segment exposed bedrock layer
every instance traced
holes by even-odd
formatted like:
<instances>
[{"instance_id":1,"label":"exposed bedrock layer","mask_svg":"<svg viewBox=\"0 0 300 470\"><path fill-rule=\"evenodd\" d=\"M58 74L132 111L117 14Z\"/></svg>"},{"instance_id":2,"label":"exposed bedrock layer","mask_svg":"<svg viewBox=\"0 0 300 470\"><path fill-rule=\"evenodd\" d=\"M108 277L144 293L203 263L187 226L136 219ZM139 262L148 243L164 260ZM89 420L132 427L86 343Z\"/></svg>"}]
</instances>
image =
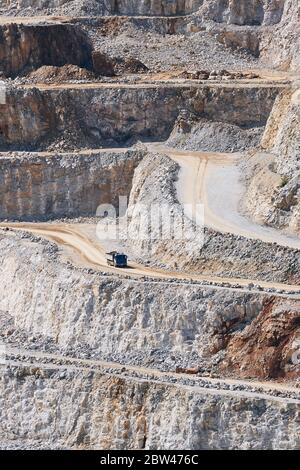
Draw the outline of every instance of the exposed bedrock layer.
<instances>
[{"instance_id":1,"label":"exposed bedrock layer","mask_svg":"<svg viewBox=\"0 0 300 470\"><path fill-rule=\"evenodd\" d=\"M63 74L64 68L72 66L78 67L78 76L72 79L92 79L99 75L110 76L126 72L133 73L144 72L148 70L146 66L132 57L125 59L121 57L112 58L98 51L92 50L92 46L86 34L79 26L68 24L49 24L35 25L9 24L0 26L0 72L7 77L14 77L18 75L29 75L41 67L54 67ZM102 27L105 27L105 22L101 22ZM40 80L44 83L42 74Z\"/></svg>"},{"instance_id":2,"label":"exposed bedrock layer","mask_svg":"<svg viewBox=\"0 0 300 470\"><path fill-rule=\"evenodd\" d=\"M144 153L138 151L116 152L111 151L94 153L54 155L17 154L8 158L0 155L0 218L28 220L58 217L94 216L99 204L112 204L118 209L119 196L129 197L134 170Z\"/></svg>"},{"instance_id":3,"label":"exposed bedrock layer","mask_svg":"<svg viewBox=\"0 0 300 470\"><path fill-rule=\"evenodd\" d=\"M69 145L98 147L102 145L123 145L139 139L165 140L170 133L180 111L184 109L208 120L235 124L241 127L260 127L265 125L280 87L260 87L202 86L146 86L109 88L109 87L61 89L8 89L6 95L6 104L1 105L0 130L2 149L13 147L23 149L34 148L40 145L48 145L61 137Z\"/></svg>"},{"instance_id":4,"label":"exposed bedrock layer","mask_svg":"<svg viewBox=\"0 0 300 470\"><path fill-rule=\"evenodd\" d=\"M273 29L267 28L263 34L260 48L261 50L261 58L273 67L279 67L283 70L300 70L300 0L285 0L284 9L282 19L278 26Z\"/></svg>"},{"instance_id":5,"label":"exposed bedrock layer","mask_svg":"<svg viewBox=\"0 0 300 470\"><path fill-rule=\"evenodd\" d=\"M276 100L274 107L270 115L264 135L262 145L265 150L273 153L276 157L276 168L279 174L291 177L300 172L300 88L295 88L281 93Z\"/></svg>"},{"instance_id":6,"label":"exposed bedrock layer","mask_svg":"<svg viewBox=\"0 0 300 470\"><path fill-rule=\"evenodd\" d=\"M280 94L277 99L267 124L262 141L262 146L269 156L255 154L247 159L244 166L244 173L246 177L247 189L244 199L243 206L247 213L258 222L284 229L291 233L299 235L300 231L300 89L288 90Z\"/></svg>"},{"instance_id":7,"label":"exposed bedrock layer","mask_svg":"<svg viewBox=\"0 0 300 470\"><path fill-rule=\"evenodd\" d=\"M100 4L92 0L92 2L65 2L53 10L47 1L47 8L40 8L32 9L30 5L26 8L7 10L7 4L3 5L3 12L16 15L49 14L53 13L85 17L78 20L79 23L96 26L104 31L117 31L129 22L135 27L163 34L171 34L193 32L206 30L220 42L233 49L240 48L244 49L256 57L261 57L265 63L285 69L299 69L299 23L300 4L298 0L204 0L198 11L194 1L193 6L197 12L191 16L168 16L168 8L172 7L170 11L182 11L176 7L176 2L165 2L165 16L155 17L115 17L105 18L105 13L98 10ZM131 6L132 12L138 15L141 7L146 9L148 14L152 14L148 3L138 2L132 2ZM45 30L53 25L39 25L45 37ZM126 14L126 9L120 5L121 14ZM21 45L24 51L28 46L28 41ZM24 30L22 26L14 26L19 30ZM159 7L160 1L152 4ZM41 43L45 43L45 38L41 37ZM28 26L32 31L35 26ZM55 25L61 28L65 25ZM87 17L95 15L93 19ZM59 42L64 45L64 40Z\"/></svg>"},{"instance_id":8,"label":"exposed bedrock layer","mask_svg":"<svg viewBox=\"0 0 300 470\"><path fill-rule=\"evenodd\" d=\"M67 354L78 356L87 352L103 358L116 360L122 363L134 363L156 366L173 370L179 364L183 366L200 365L206 370L223 370L224 359L230 364L229 371L234 370L236 376L261 377L298 377L297 365L293 365L292 357L296 350L295 339L299 333L299 301L272 297L266 293L246 293L224 289L216 289L188 283L119 278L76 268L62 262L52 244L30 236L0 231L1 258L0 263L0 279L3 291L0 301L0 316L1 336L12 342L17 341L23 344L42 335L46 344L50 341ZM243 357L241 371L237 365L241 363L239 347L248 352ZM259 325L267 325L263 331Z\"/></svg>"},{"instance_id":9,"label":"exposed bedrock layer","mask_svg":"<svg viewBox=\"0 0 300 470\"><path fill-rule=\"evenodd\" d=\"M221 367L228 372L239 370L239 376L254 376L265 377L266 373L273 378L288 377L296 377L294 366L292 364L288 365L287 358L291 357L295 351L294 347L299 334L300 324L300 316L298 306L294 306L290 305L286 311L284 304L275 306L273 299L269 303L267 301L260 313L248 327L228 340L226 348L226 357ZM295 343L289 341L291 337L295 339ZM285 364L282 369L280 363Z\"/></svg>"},{"instance_id":10,"label":"exposed bedrock layer","mask_svg":"<svg viewBox=\"0 0 300 470\"><path fill-rule=\"evenodd\" d=\"M67 64L72 64L91 69L92 67L92 48L85 33L78 27L70 24L32 25L9 24L0 26L0 70L7 76L14 76L37 68L43 65L61 66Z\"/></svg>"},{"instance_id":11,"label":"exposed bedrock layer","mask_svg":"<svg viewBox=\"0 0 300 470\"><path fill-rule=\"evenodd\" d=\"M8 6L6 0L1 0L0 7L4 11L15 14L28 14L31 12L50 14L49 13L76 15L133 15L168 16L185 14L189 14L198 11L201 17L208 18L218 22L241 25L250 25L273 24L278 23L281 18L284 6L285 0L88 0L84 1L64 0L20 0L17 2L12 0Z\"/></svg>"},{"instance_id":12,"label":"exposed bedrock layer","mask_svg":"<svg viewBox=\"0 0 300 470\"><path fill-rule=\"evenodd\" d=\"M87 0L83 2L77 2L73 0L26 0L12 1L9 7L5 0L1 0L0 7L5 8L9 11L25 13L29 8L37 12L65 13L70 14L83 15L146 15L155 16L164 15L168 16L186 14L196 11L203 2L203 0Z\"/></svg>"},{"instance_id":13,"label":"exposed bedrock layer","mask_svg":"<svg viewBox=\"0 0 300 470\"><path fill-rule=\"evenodd\" d=\"M279 67L284 70L294 70L299 69L300 25L299 19L300 11L300 0L207 0L199 10L199 14L194 15L188 25L188 31L198 31L209 23L209 29L220 42L231 48L241 48L246 50L256 57L260 57L264 63L272 67ZM210 25L210 19L214 22Z\"/></svg>"},{"instance_id":14,"label":"exposed bedrock layer","mask_svg":"<svg viewBox=\"0 0 300 470\"><path fill-rule=\"evenodd\" d=\"M225 23L239 25L251 25L274 24L280 22L282 16L285 0L204 0L202 9L199 12L203 12L204 16L220 23Z\"/></svg>"},{"instance_id":15,"label":"exposed bedrock layer","mask_svg":"<svg viewBox=\"0 0 300 470\"><path fill-rule=\"evenodd\" d=\"M46 448L117 449L297 449L299 445L299 425L298 420L299 404L291 401L284 403L276 399L250 398L226 396L219 394L211 395L206 391L194 391L187 388L170 385L116 378L94 373L65 373L36 369L35 373L25 368L19 368L14 371L8 369L1 372L1 420L0 439L9 447Z\"/></svg>"},{"instance_id":16,"label":"exposed bedrock layer","mask_svg":"<svg viewBox=\"0 0 300 470\"><path fill-rule=\"evenodd\" d=\"M224 28L225 29L218 30L214 33L216 38L220 43L225 45L225 46L234 50L236 49L240 49L244 50L252 55L257 58L260 56L261 35L260 32L242 28L232 29L228 30Z\"/></svg>"}]
</instances>

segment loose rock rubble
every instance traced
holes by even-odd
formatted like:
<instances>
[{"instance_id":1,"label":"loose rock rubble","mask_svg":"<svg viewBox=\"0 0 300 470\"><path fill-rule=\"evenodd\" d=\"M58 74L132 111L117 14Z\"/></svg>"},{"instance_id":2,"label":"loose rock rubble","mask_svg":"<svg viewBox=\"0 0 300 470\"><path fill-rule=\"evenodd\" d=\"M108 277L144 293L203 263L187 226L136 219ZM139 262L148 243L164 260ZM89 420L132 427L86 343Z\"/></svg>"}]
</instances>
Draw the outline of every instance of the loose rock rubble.
<instances>
[{"instance_id":1,"label":"loose rock rubble","mask_svg":"<svg viewBox=\"0 0 300 470\"><path fill-rule=\"evenodd\" d=\"M180 74L178 78L197 80L237 80L244 79L251 80L260 78L259 75L252 72L242 73L244 72L230 72L226 70L214 71L210 72L206 70L198 70L194 71L185 71Z\"/></svg>"}]
</instances>

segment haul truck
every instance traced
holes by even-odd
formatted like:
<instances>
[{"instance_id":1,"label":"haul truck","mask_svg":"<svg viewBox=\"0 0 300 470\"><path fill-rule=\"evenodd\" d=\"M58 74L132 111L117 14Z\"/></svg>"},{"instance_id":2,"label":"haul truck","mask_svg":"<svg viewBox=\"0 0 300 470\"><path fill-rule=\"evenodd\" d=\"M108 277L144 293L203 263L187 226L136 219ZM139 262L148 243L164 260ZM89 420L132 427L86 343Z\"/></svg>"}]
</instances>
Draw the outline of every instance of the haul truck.
<instances>
[{"instance_id":1,"label":"haul truck","mask_svg":"<svg viewBox=\"0 0 300 470\"><path fill-rule=\"evenodd\" d=\"M119 268L123 268L127 267L127 263L128 259L127 255L123 254L124 253L119 253L115 251L111 251L113 252L106 253L107 257L107 262L109 266L113 266Z\"/></svg>"}]
</instances>

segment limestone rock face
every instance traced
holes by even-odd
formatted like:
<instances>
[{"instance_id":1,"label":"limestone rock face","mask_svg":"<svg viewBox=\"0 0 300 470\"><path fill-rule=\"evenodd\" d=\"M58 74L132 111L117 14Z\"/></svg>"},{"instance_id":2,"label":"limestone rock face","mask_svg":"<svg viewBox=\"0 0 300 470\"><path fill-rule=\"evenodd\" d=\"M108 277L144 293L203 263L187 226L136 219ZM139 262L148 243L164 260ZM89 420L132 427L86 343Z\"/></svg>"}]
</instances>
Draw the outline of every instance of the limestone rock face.
<instances>
[{"instance_id":1,"label":"limestone rock face","mask_svg":"<svg viewBox=\"0 0 300 470\"><path fill-rule=\"evenodd\" d=\"M0 179L1 183L0 196L0 218L5 218L26 220L47 219L55 217L94 216L99 204L112 204L118 210L119 196L129 196L134 170L142 156L140 151L127 151L116 153L112 152L99 152L79 154L62 154L47 156L31 154L17 154L14 159L8 160L0 155Z\"/></svg>"},{"instance_id":2,"label":"limestone rock face","mask_svg":"<svg viewBox=\"0 0 300 470\"><path fill-rule=\"evenodd\" d=\"M2 369L0 385L1 397L0 417L2 423L0 437L2 445L8 443L12 448L20 445L28 448L99 449L184 449L199 450L208 449L297 449L299 445L299 423L298 418L299 404L292 401L284 403L279 400L258 398L223 396L218 394L212 395L207 391L191 391L187 388L148 382L138 382L133 379L123 379L97 374L67 372L61 378L59 372L38 370L34 373L27 368L15 368L15 371Z\"/></svg>"},{"instance_id":3,"label":"limestone rock face","mask_svg":"<svg viewBox=\"0 0 300 470\"><path fill-rule=\"evenodd\" d=\"M268 120L262 141L262 145L265 150L273 153L276 158L276 169L280 175L285 175L290 178L295 176L300 173L300 88L296 88L288 90L280 94L277 98L273 109Z\"/></svg>"},{"instance_id":4,"label":"limestone rock face","mask_svg":"<svg viewBox=\"0 0 300 470\"><path fill-rule=\"evenodd\" d=\"M284 5L286 0L204 0L203 5L200 11L204 16L220 23L224 23L236 25L247 25L251 26L262 25L272 25L280 22L283 12Z\"/></svg>"},{"instance_id":5,"label":"limestone rock face","mask_svg":"<svg viewBox=\"0 0 300 470\"><path fill-rule=\"evenodd\" d=\"M230 30L222 29L221 31L217 32L216 37L219 42L223 44L227 47L234 49L243 49L246 51L250 52L253 56L258 58L260 55L260 34L251 30L229 29Z\"/></svg>"},{"instance_id":6,"label":"limestone rock face","mask_svg":"<svg viewBox=\"0 0 300 470\"><path fill-rule=\"evenodd\" d=\"M266 296L257 294L249 295L237 292L214 290L196 285L169 283L121 278L94 273L90 274L62 263L57 256L53 258L51 245L20 237L11 233L1 232L0 245L1 243L0 278L5 294L0 299L0 310L13 319L15 328L26 331L28 335L44 335L53 340L60 348L69 350L84 349L102 356L118 357L125 361L138 357L144 365L149 360L151 350L157 348L166 359L173 353L178 354L184 364L189 360L189 354L194 352L198 358L205 354L211 356L211 344L215 337L222 333L225 323L234 319L242 324L246 319L250 321L261 311Z\"/></svg>"},{"instance_id":7,"label":"limestone rock face","mask_svg":"<svg viewBox=\"0 0 300 470\"><path fill-rule=\"evenodd\" d=\"M0 26L0 70L7 76L13 76L39 67L43 65L61 66L67 64L72 64L87 68L91 68L91 47L86 36L80 29L75 26L67 24L33 25L8 24Z\"/></svg>"},{"instance_id":8,"label":"limestone rock face","mask_svg":"<svg viewBox=\"0 0 300 470\"><path fill-rule=\"evenodd\" d=\"M283 11L285 0L229 0L229 8L230 12L229 19L229 23L240 25L249 25L272 24L278 23L280 21Z\"/></svg>"},{"instance_id":9,"label":"limestone rock face","mask_svg":"<svg viewBox=\"0 0 300 470\"><path fill-rule=\"evenodd\" d=\"M262 148L272 156L259 160L256 168L251 177L244 200L244 206L247 212L258 222L284 229L290 233L299 235L300 231L300 126L300 91L297 87L292 90L286 90L277 97L274 107L270 115L262 140Z\"/></svg>"},{"instance_id":10,"label":"limestone rock face","mask_svg":"<svg viewBox=\"0 0 300 470\"><path fill-rule=\"evenodd\" d=\"M47 11L52 13L59 12L68 12L79 15L87 14L94 15L129 15L170 16L188 14L196 11L203 2L203 0L87 0L84 2L76 2L76 0L19 0L18 3L12 1L17 7L17 11L21 12L26 12L29 8L33 8L37 11ZM1 1L5 4L4 0Z\"/></svg>"},{"instance_id":11,"label":"limestone rock face","mask_svg":"<svg viewBox=\"0 0 300 470\"><path fill-rule=\"evenodd\" d=\"M281 21L273 31L265 31L262 39L261 48L261 57L273 67L279 67L283 70L299 70L300 68L300 0L285 0L283 13Z\"/></svg>"},{"instance_id":12,"label":"limestone rock face","mask_svg":"<svg viewBox=\"0 0 300 470\"><path fill-rule=\"evenodd\" d=\"M173 87L168 85L157 88L130 88L125 86L120 88L50 89L41 90L35 87L25 90L21 88L7 89L6 104L1 105L0 122L0 142L3 148L33 149L38 145L46 145L58 138L63 138L71 146L75 141L78 148L87 146L94 147L113 145L118 146L142 139L166 140L170 134L180 110L184 109L210 120L247 127L261 127L266 123L279 89L275 87L260 87L234 88L234 95L231 88L227 86L215 88L207 86Z\"/></svg>"},{"instance_id":13,"label":"limestone rock face","mask_svg":"<svg viewBox=\"0 0 300 470\"><path fill-rule=\"evenodd\" d=\"M86 351L99 357L116 360L121 363L137 363L154 367L158 365L175 370L175 361L182 365L200 364L224 371L223 360L215 362L220 352L230 362L237 378L248 372L248 376L269 378L297 374L297 370L291 369L292 340L299 334L299 300L274 298L266 293L246 293L190 284L121 278L94 272L90 273L65 263L53 249L53 244L29 236L0 231L0 280L3 290L0 300L0 321L4 337L9 329L8 336L12 342L21 333L23 347L31 336L43 338L43 342L51 340L64 354L78 356ZM244 357L245 371L239 371L239 346L248 353ZM273 331L281 332L278 340L280 348L276 348L275 337L268 325L272 326ZM254 367L251 356L264 365L259 369ZM265 321L266 327L263 331L260 327Z\"/></svg>"},{"instance_id":14,"label":"limestone rock face","mask_svg":"<svg viewBox=\"0 0 300 470\"><path fill-rule=\"evenodd\" d=\"M275 157L272 155L272 161L268 165L268 158L265 157L266 163L260 162L256 171L252 177L244 198L243 207L249 216L258 223L278 228L283 230L293 235L299 236L300 230L300 183L299 172L290 177L284 176L274 170L276 164Z\"/></svg>"},{"instance_id":15,"label":"limestone rock face","mask_svg":"<svg viewBox=\"0 0 300 470\"><path fill-rule=\"evenodd\" d=\"M112 12L125 15L153 15L157 16L159 15L164 16L162 15L170 16L175 15L188 14L196 11L199 7L202 4L203 0L119 0L115 1L113 0L113 7Z\"/></svg>"},{"instance_id":16,"label":"limestone rock face","mask_svg":"<svg viewBox=\"0 0 300 470\"><path fill-rule=\"evenodd\" d=\"M72 15L124 15L134 16L138 15L155 16L165 16L186 15L197 12L205 17L212 19L219 22L226 22L230 24L245 25L275 24L279 22L281 18L284 6L285 0L88 0L84 2L73 0L20 0L17 2L11 1L11 7L15 6L14 12L18 14L26 14L30 11L62 14L66 13ZM0 7L7 8L5 0L1 0Z\"/></svg>"},{"instance_id":17,"label":"limestone rock face","mask_svg":"<svg viewBox=\"0 0 300 470\"><path fill-rule=\"evenodd\" d=\"M0 139L1 145L14 142L32 144L37 141L46 137L52 129L57 128L57 117L52 103L36 89L31 89L24 91L18 90L13 96L7 91L4 104L0 104L1 113L0 114Z\"/></svg>"},{"instance_id":18,"label":"limestone rock face","mask_svg":"<svg viewBox=\"0 0 300 470\"><path fill-rule=\"evenodd\" d=\"M277 379L283 376L293 378L298 378L298 368L293 365L291 358L294 351L294 345L298 337L299 331L300 316L298 309L293 309L286 311L283 305L274 308L273 302L271 301L265 305L261 313L252 323L249 327L235 337L229 340L226 353L226 358L222 365L225 371L239 369L241 375L248 376L255 375L262 378L266 377L266 373L274 379Z\"/></svg>"}]
</instances>

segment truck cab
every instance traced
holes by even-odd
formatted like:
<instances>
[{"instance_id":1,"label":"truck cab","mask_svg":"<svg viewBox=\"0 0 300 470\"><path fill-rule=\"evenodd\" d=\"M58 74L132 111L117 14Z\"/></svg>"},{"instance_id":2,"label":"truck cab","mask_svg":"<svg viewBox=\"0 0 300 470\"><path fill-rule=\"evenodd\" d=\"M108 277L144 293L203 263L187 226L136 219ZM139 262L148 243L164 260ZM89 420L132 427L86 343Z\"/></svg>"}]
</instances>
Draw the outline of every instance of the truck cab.
<instances>
[{"instance_id":1,"label":"truck cab","mask_svg":"<svg viewBox=\"0 0 300 470\"><path fill-rule=\"evenodd\" d=\"M124 268L128 266L128 257L124 253L120 253L116 251L111 251L113 252L106 253L107 257L107 262L109 266L113 266L119 268Z\"/></svg>"}]
</instances>

